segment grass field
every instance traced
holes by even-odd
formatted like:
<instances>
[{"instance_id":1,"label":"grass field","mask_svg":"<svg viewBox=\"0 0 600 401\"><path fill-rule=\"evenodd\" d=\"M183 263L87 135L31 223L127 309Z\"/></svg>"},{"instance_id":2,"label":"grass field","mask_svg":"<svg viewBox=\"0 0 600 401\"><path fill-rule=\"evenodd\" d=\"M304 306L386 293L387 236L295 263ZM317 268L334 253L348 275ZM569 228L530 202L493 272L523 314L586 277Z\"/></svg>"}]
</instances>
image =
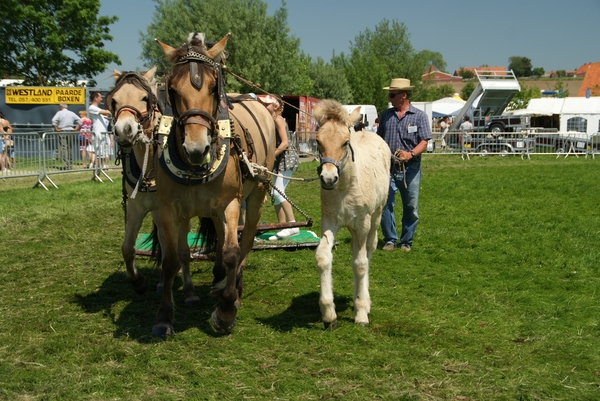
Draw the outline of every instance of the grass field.
<instances>
[{"instance_id":1,"label":"grass field","mask_svg":"<svg viewBox=\"0 0 600 401\"><path fill-rule=\"evenodd\" d=\"M59 188L48 191L10 180L0 182L2 242L0 257L0 400L214 400L245 399L313 400L324 399L373 400L600 400L600 306L598 293L600 257L599 161L581 158L538 157L531 159L488 157L463 161L452 155L424 159L420 207L421 220L411 253L377 251L372 258L370 280L373 305L369 327L355 326L352 315L352 278L347 230L341 231L334 254L334 287L339 327L334 331L324 331L318 305L319 283L312 250L252 252L244 276L245 288L236 328L230 336L218 336L207 323L215 302L208 294L212 279L210 262L192 261L193 280L203 304L194 310L184 306L180 278L175 293L177 334L162 341L149 337L160 298L154 291L138 296L127 285L120 250L123 233L120 180L99 184L82 175L52 176ZM287 194L315 220L314 232L320 233L318 183L291 182ZM153 284L159 275L143 257L137 264ZM315 177L316 162L303 163L297 177ZM262 220L276 221L272 206L266 204Z\"/></svg>"}]
</instances>

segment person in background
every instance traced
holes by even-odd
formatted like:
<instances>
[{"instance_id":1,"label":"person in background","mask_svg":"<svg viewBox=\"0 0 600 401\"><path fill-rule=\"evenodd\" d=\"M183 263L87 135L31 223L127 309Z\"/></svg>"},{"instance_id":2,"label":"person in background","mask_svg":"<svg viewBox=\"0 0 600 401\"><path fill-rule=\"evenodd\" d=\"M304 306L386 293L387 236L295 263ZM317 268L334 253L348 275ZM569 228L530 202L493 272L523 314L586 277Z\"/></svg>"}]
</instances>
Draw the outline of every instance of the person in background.
<instances>
[{"instance_id":1,"label":"person in background","mask_svg":"<svg viewBox=\"0 0 600 401\"><path fill-rule=\"evenodd\" d=\"M388 92L388 98L392 107L384 111L381 116L377 134L385 140L393 154L388 199L382 214L381 225L385 243L383 250L388 251L393 251L398 241L394 212L396 191L400 192L403 207L402 224L402 230L399 242L400 249L407 252L411 250L418 221L418 199L421 176L421 154L426 151L428 142L432 137L428 116L422 111L411 105L410 101L411 91L415 88L410 85L410 80L403 78L394 78L388 87L382 88Z\"/></svg>"},{"instance_id":2,"label":"person in background","mask_svg":"<svg viewBox=\"0 0 600 401\"><path fill-rule=\"evenodd\" d=\"M446 147L447 146L446 139L446 135L449 129L450 125L449 117L447 116L443 116L440 121L439 126L440 126L441 138L441 153L445 153Z\"/></svg>"},{"instance_id":3,"label":"person in background","mask_svg":"<svg viewBox=\"0 0 600 401\"><path fill-rule=\"evenodd\" d=\"M14 150L14 138L12 135L13 130L11 125L9 121L5 119L4 113L0 112L0 132L2 145L2 149L0 149L0 170L12 169L15 167Z\"/></svg>"},{"instance_id":4,"label":"person in background","mask_svg":"<svg viewBox=\"0 0 600 401\"><path fill-rule=\"evenodd\" d=\"M459 127L462 133L471 132L473 129L473 125L470 121L470 117L468 115L464 117L464 119L463 123L461 123L460 127Z\"/></svg>"},{"instance_id":5,"label":"person in background","mask_svg":"<svg viewBox=\"0 0 600 401\"><path fill-rule=\"evenodd\" d=\"M112 116L109 110L99 108L103 98L100 92L95 91L91 93L91 103L88 109L89 116L92 121L92 128L94 147L96 151L96 160L95 165L100 167L101 163L109 157L109 152L110 140L108 132L108 128L109 122L107 117ZM104 167L108 167L107 162ZM96 175L92 178L96 180Z\"/></svg>"},{"instance_id":6,"label":"person in background","mask_svg":"<svg viewBox=\"0 0 600 401\"><path fill-rule=\"evenodd\" d=\"M288 200L284 197L286 185L290 182L284 177L291 177L292 173L298 169L299 163L299 156L298 151L294 148L285 119L281 115L283 109L283 105L280 100L270 95L263 96L259 95L258 100L267 108L274 120L277 133L276 139L275 160L273 172L279 174L274 179L273 186L279 190L272 189L273 202L275 210L279 223L291 222L295 222L295 218L292 206ZM268 239L273 241L287 238L299 234L299 227L296 227L282 229Z\"/></svg>"},{"instance_id":7,"label":"person in background","mask_svg":"<svg viewBox=\"0 0 600 401\"><path fill-rule=\"evenodd\" d=\"M88 150L91 144L91 135L92 121L87 117L87 113L84 109L78 112L82 122L81 124L79 138L79 148L81 156L82 166L84 168L92 168L95 156L95 152L89 152ZM87 162L89 156L89 165Z\"/></svg>"},{"instance_id":8,"label":"person in background","mask_svg":"<svg viewBox=\"0 0 600 401\"><path fill-rule=\"evenodd\" d=\"M65 103L59 103L59 111L52 117L52 123L55 132L67 132L78 131L81 124L81 120L78 115L68 109L68 105ZM64 164L60 169L71 170L72 168L72 152L74 139L75 139L73 135L62 134L58 136L58 145L57 149L59 158L61 158Z\"/></svg>"},{"instance_id":9,"label":"person in background","mask_svg":"<svg viewBox=\"0 0 600 401\"><path fill-rule=\"evenodd\" d=\"M377 117L374 122L372 126L366 129L368 130L376 133L379 123L379 117Z\"/></svg>"}]
</instances>

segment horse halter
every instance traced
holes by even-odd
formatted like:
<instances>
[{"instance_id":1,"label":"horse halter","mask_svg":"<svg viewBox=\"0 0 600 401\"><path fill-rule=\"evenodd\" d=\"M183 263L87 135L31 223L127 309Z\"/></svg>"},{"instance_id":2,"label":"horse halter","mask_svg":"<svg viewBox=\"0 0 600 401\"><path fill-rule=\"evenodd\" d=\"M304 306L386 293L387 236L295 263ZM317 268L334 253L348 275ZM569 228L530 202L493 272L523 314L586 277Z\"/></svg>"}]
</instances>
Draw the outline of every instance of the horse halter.
<instances>
[{"instance_id":1,"label":"horse halter","mask_svg":"<svg viewBox=\"0 0 600 401\"><path fill-rule=\"evenodd\" d=\"M334 165L337 169L339 176L342 172L342 167L345 161L348 156L350 150L352 157L352 162L354 162L354 151L349 141L348 143L348 147L343 157L339 161L331 158L323 158L321 152L319 152L319 158L320 164L317 168L318 175L322 174L321 173L323 164L330 163Z\"/></svg>"},{"instance_id":2,"label":"horse halter","mask_svg":"<svg viewBox=\"0 0 600 401\"><path fill-rule=\"evenodd\" d=\"M168 98L169 103L172 107L175 120L179 125L194 124L198 124L204 126L213 133L218 132L217 120L213 116L220 114L219 119L223 118L228 119L227 112L223 113L219 99L224 99L228 103L227 97L221 95L225 95L224 83L221 70L221 64L216 62L209 57L192 49L192 45L187 42L187 47L188 51L186 55L179 57L175 65L189 64L190 83L199 91L202 87L203 83L202 76L199 70L199 64L206 64L211 66L216 77L216 85L212 93L216 96L216 101L212 111L212 115L201 109L189 109L185 111L180 115L174 106L173 98L174 94L169 85L170 77L167 81ZM230 107L232 105L226 104Z\"/></svg>"},{"instance_id":3,"label":"horse halter","mask_svg":"<svg viewBox=\"0 0 600 401\"><path fill-rule=\"evenodd\" d=\"M117 121L121 113L126 111L132 114L138 124L138 131L136 136L133 141L132 146L141 140L144 141L144 133L152 128L147 126L154 118L154 112L161 113L161 109L156 96L154 94L151 87L147 84L146 80L137 73L133 72L128 72L121 76L117 82L115 87L106 95L105 103L111 112L115 117L115 122ZM112 109L112 96L125 84L131 84L140 89L146 92L148 99L146 103L146 111L141 111L133 106L127 105L123 105L114 113Z\"/></svg>"}]
</instances>

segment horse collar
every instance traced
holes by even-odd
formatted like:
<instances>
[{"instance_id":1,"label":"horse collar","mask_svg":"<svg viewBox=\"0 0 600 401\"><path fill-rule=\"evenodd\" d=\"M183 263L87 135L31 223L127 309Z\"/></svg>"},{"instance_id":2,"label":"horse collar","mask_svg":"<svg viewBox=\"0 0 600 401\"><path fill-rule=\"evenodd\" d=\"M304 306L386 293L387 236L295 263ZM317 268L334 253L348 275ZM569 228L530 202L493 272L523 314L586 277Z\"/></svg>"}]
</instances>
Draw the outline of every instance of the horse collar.
<instances>
[{"instance_id":1,"label":"horse collar","mask_svg":"<svg viewBox=\"0 0 600 401\"><path fill-rule=\"evenodd\" d=\"M171 126L171 132L168 136L163 150L159 157L159 162L162 169L175 181L181 184L188 185L196 185L205 183L211 181L219 175L225 169L230 153L230 138L225 138L219 137L220 140L212 146L218 146L217 157L212 164L194 168L191 168L181 160L177 153L175 136L174 132L176 125Z\"/></svg>"}]
</instances>

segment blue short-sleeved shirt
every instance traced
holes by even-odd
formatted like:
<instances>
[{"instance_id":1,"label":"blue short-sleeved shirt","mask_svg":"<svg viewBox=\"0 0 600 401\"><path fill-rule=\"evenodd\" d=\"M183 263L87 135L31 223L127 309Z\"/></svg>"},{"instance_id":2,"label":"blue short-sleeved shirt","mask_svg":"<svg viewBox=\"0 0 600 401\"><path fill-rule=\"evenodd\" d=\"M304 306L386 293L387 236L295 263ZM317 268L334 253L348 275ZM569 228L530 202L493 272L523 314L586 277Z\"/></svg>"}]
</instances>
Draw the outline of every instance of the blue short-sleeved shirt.
<instances>
[{"instance_id":1,"label":"blue short-sleeved shirt","mask_svg":"<svg viewBox=\"0 0 600 401\"><path fill-rule=\"evenodd\" d=\"M416 108L411 104L403 116L399 119L396 109L392 107L386 110L382 113L377 131L378 135L383 138L390 148L393 155L396 150L412 151L421 141L432 139L432 135L428 116L422 111ZM420 155L415 158L415 161L420 161L421 157Z\"/></svg>"}]
</instances>

